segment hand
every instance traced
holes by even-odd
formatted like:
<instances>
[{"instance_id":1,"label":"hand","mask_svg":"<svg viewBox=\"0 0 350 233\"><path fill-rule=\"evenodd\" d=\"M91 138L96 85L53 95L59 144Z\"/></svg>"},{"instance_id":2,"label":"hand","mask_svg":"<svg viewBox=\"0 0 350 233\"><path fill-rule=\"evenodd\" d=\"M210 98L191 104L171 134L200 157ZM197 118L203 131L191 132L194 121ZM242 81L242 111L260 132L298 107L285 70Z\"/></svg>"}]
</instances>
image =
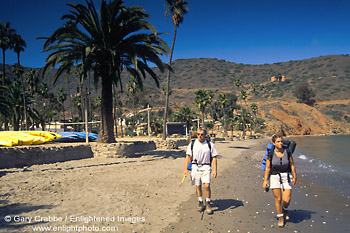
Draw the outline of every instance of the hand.
<instances>
[{"instance_id":1,"label":"hand","mask_svg":"<svg viewBox=\"0 0 350 233\"><path fill-rule=\"evenodd\" d=\"M292 185L295 186L297 178L295 177L293 177L292 181Z\"/></svg>"},{"instance_id":2,"label":"hand","mask_svg":"<svg viewBox=\"0 0 350 233\"><path fill-rule=\"evenodd\" d=\"M188 169L184 170L184 176L187 176L188 170L186 170Z\"/></svg>"},{"instance_id":3,"label":"hand","mask_svg":"<svg viewBox=\"0 0 350 233\"><path fill-rule=\"evenodd\" d=\"M264 180L263 185L263 189L266 189L267 186L269 186L268 182Z\"/></svg>"},{"instance_id":4,"label":"hand","mask_svg":"<svg viewBox=\"0 0 350 233\"><path fill-rule=\"evenodd\" d=\"M215 171L212 172L212 177L215 178L217 177L217 172Z\"/></svg>"}]
</instances>

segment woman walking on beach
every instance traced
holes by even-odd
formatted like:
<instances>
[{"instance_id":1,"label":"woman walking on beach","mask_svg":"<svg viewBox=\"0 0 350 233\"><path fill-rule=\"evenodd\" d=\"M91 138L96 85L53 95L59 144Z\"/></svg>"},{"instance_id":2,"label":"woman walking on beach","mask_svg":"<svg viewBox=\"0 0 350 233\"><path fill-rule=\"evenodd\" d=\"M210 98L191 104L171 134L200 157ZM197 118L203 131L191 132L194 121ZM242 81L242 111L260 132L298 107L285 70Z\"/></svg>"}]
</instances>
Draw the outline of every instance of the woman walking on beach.
<instances>
[{"instance_id":1,"label":"woman walking on beach","mask_svg":"<svg viewBox=\"0 0 350 233\"><path fill-rule=\"evenodd\" d=\"M296 182L296 171L294 162L292 156L292 152L287 148L283 148L283 136L278 134L272 136L272 144L274 145L274 149L269 149L266 164L263 186L264 190L269 188L272 190L275 200L275 204L277 215L279 228L284 226L284 220L289 220L288 213L288 207L290 203L292 186L294 186ZM270 185L267 183L270 177Z\"/></svg>"}]
</instances>

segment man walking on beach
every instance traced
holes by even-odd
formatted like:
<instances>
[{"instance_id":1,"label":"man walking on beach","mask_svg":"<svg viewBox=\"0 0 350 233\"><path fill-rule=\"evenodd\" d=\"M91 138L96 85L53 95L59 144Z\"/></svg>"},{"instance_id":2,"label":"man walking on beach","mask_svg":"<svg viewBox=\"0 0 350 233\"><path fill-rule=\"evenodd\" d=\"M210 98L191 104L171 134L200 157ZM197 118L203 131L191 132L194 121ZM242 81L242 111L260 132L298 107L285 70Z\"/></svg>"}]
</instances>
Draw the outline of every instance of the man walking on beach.
<instances>
[{"instance_id":1,"label":"man walking on beach","mask_svg":"<svg viewBox=\"0 0 350 233\"><path fill-rule=\"evenodd\" d=\"M214 144L207 140L207 134L206 129L199 128L197 132L197 138L194 142L190 142L187 148L185 163L184 175L187 176L187 169L190 162L192 162L192 166L191 177L192 185L196 185L196 190L199 203L198 210L200 212L204 211L204 208L202 196L202 183L205 189L206 205L206 210L208 214L212 214L213 212L210 205L210 201L211 193L210 184L211 174L215 179L217 175L217 159L216 157L218 154L215 148ZM211 169L211 163L214 166Z\"/></svg>"}]
</instances>

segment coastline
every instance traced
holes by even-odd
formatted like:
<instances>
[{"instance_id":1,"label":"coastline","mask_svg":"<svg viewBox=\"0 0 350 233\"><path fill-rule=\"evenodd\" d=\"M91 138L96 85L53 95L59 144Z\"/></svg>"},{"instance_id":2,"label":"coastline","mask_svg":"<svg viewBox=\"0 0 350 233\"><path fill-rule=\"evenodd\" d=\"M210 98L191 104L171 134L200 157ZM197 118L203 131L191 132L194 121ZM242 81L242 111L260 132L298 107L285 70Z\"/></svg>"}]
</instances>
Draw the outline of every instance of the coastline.
<instances>
[{"instance_id":1,"label":"coastline","mask_svg":"<svg viewBox=\"0 0 350 233\"><path fill-rule=\"evenodd\" d=\"M204 213L203 218L196 210L195 190L187 176L181 188L178 188L182 178L186 147L168 151L160 150L152 151L135 158L95 158L32 166L19 169L0 169L0 232L33 232L33 227L65 227L60 229L73 232L81 226L113 232L151 232L235 232L239 230L243 232L324 232L341 229L342 224L346 226L342 219L335 220L332 213L328 214L310 202L312 190L308 191L311 186L305 183L304 188L301 179L292 196L292 202L290 210L291 220L284 229L277 228L272 194L263 192L262 187L263 174L259 167L269 138L240 141L223 141L214 143L219 153L218 164L218 177L212 181L212 195L214 214L209 216ZM11 216L10 221L5 221L5 216ZM305 192L311 193L309 197L305 198Z\"/></svg>"},{"instance_id":2,"label":"coastline","mask_svg":"<svg viewBox=\"0 0 350 233\"><path fill-rule=\"evenodd\" d=\"M239 156L234 158L237 164L232 169L226 170L222 178L213 181L212 188L212 204L214 211L213 215L201 214L196 211L196 196L194 193L190 200L182 204L179 209L180 213L180 221L171 224L161 232L273 232L302 232L309 233L348 232L349 226L349 212L343 204L349 201L349 197L341 197L329 194L322 187L318 186L311 182L301 173L297 173L299 178L296 185L293 190L289 212L290 220L286 222L284 228L277 227L277 223L273 196L271 191L267 193L262 190L262 183L264 174L260 169L261 162L268 139L266 139L254 145ZM334 211L329 209L330 205L322 201L328 198L333 200L342 199L336 208L340 212Z\"/></svg>"}]
</instances>

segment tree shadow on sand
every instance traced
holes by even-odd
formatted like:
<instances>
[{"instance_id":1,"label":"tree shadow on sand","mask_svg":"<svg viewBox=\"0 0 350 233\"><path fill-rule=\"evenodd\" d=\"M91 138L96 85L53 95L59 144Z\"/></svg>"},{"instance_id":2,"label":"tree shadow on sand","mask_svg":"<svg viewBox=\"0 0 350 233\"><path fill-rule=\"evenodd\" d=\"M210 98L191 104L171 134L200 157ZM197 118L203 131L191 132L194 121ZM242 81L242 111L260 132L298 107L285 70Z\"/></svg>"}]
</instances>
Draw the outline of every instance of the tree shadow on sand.
<instances>
[{"instance_id":1,"label":"tree shadow on sand","mask_svg":"<svg viewBox=\"0 0 350 233\"><path fill-rule=\"evenodd\" d=\"M27 214L29 213L40 209L50 209L54 206L48 205L31 205L20 203L6 205L5 202L7 201L2 201L0 208L0 232L2 228L3 229L8 229L6 230L15 229L19 229L24 227L28 225L34 225L39 223L40 222L33 222L26 221L16 222L14 218L16 215L17 219L19 217L35 217Z\"/></svg>"},{"instance_id":2,"label":"tree shadow on sand","mask_svg":"<svg viewBox=\"0 0 350 233\"><path fill-rule=\"evenodd\" d=\"M313 211L304 210L300 209L297 210L289 210L288 215L290 216L290 220L289 221L293 223L299 223L305 221L303 220L307 220L311 219L312 215L317 213Z\"/></svg>"},{"instance_id":3,"label":"tree shadow on sand","mask_svg":"<svg viewBox=\"0 0 350 233\"><path fill-rule=\"evenodd\" d=\"M246 147L236 146L232 146L234 147L230 147L228 148L239 149L252 149L250 147Z\"/></svg>"},{"instance_id":4,"label":"tree shadow on sand","mask_svg":"<svg viewBox=\"0 0 350 233\"><path fill-rule=\"evenodd\" d=\"M155 151L150 151L139 154L139 157L144 156L151 156L154 158L171 158L175 159L180 158L185 158L186 154L186 151L180 150L153 150Z\"/></svg>"},{"instance_id":5,"label":"tree shadow on sand","mask_svg":"<svg viewBox=\"0 0 350 233\"><path fill-rule=\"evenodd\" d=\"M216 200L213 200L212 203L213 210L214 212L219 211L223 211L229 209L234 209L244 205L242 201L231 199L220 199Z\"/></svg>"}]
</instances>

